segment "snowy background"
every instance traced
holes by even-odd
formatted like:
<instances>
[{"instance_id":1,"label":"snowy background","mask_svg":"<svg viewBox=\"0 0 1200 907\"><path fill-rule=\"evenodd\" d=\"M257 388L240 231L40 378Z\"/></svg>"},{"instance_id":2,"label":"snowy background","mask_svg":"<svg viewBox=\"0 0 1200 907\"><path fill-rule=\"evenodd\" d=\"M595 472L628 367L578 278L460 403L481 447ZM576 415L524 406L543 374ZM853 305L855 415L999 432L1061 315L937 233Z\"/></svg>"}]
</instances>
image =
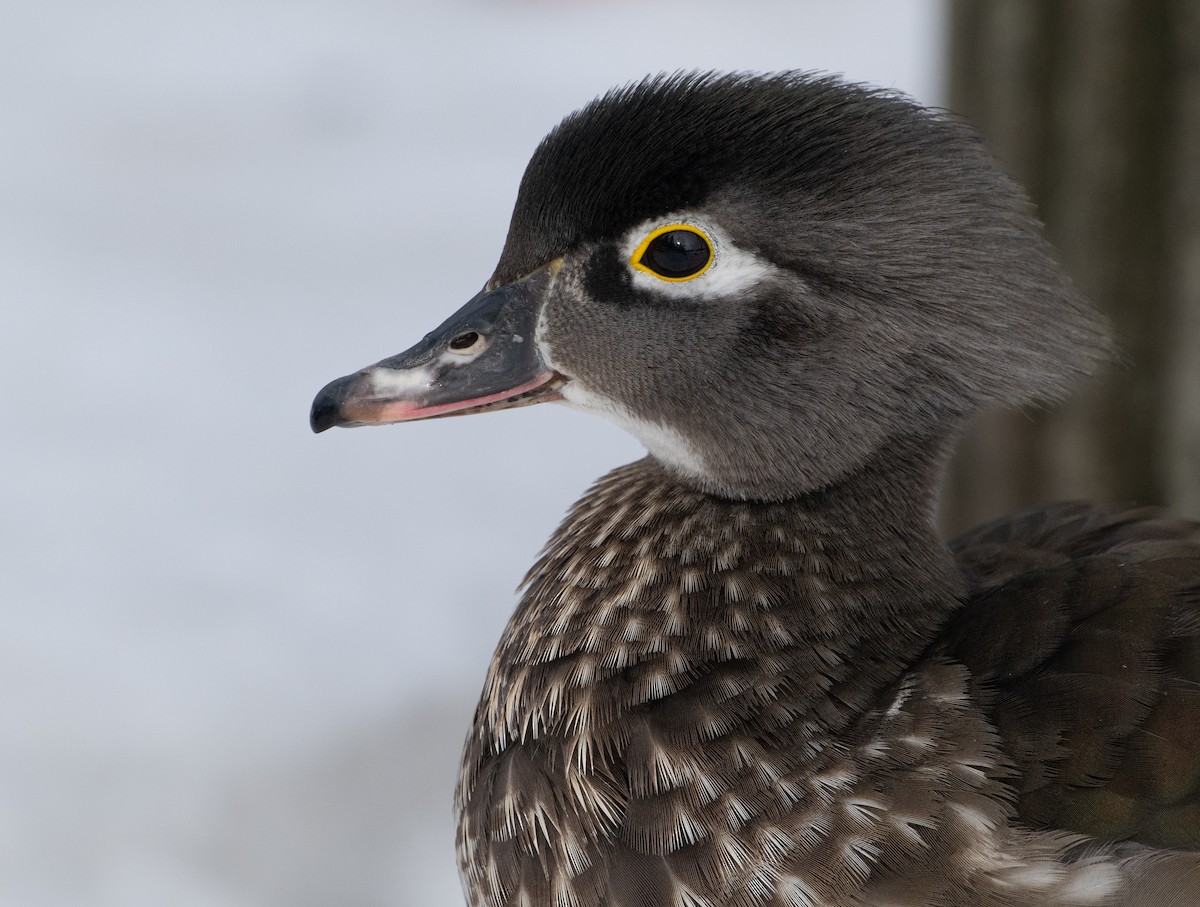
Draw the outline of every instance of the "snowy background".
<instances>
[{"instance_id":1,"label":"snowy background","mask_svg":"<svg viewBox=\"0 0 1200 907\"><path fill-rule=\"evenodd\" d=\"M307 407L325 381L408 347L475 292L494 266L524 163L540 136L564 114L615 84L673 68L822 69L940 101L943 9L935 1L686 3L313 0L42 0L9 5L0 19L0 612L0 901L2 907L346 907L459 905L450 801L461 740L493 645L514 602L513 589L564 510L595 476L641 452L614 428L556 406L371 431L308 433Z\"/></svg>"}]
</instances>

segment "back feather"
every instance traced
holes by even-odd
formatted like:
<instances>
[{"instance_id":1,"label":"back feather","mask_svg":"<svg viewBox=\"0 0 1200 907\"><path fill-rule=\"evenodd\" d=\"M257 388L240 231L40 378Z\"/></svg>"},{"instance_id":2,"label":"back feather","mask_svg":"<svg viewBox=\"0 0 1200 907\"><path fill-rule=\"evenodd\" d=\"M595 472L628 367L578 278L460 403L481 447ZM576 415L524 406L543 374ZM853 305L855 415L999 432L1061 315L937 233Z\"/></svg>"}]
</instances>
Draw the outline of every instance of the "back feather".
<instances>
[{"instance_id":1,"label":"back feather","mask_svg":"<svg viewBox=\"0 0 1200 907\"><path fill-rule=\"evenodd\" d=\"M1017 809L1020 820L1035 828L1057 828L1086 834L1105 841L1128 841L1156 847L1200 849L1200 526L1142 510L1114 513L1079 504L1065 504L1003 519L966 534L951 545L970 585L969 599L942 634L946 653L970 668L979 698L1019 773Z\"/></svg>"}]
</instances>

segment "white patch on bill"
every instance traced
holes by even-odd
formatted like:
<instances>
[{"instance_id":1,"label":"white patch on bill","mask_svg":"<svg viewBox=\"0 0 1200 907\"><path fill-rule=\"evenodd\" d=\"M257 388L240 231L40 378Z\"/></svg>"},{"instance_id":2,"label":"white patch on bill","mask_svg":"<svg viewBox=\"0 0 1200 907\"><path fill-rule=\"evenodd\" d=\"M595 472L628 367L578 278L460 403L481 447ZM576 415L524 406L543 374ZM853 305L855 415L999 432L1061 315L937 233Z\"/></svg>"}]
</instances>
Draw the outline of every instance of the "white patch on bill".
<instances>
[{"instance_id":1,"label":"white patch on bill","mask_svg":"<svg viewBox=\"0 0 1200 907\"><path fill-rule=\"evenodd\" d=\"M373 367L368 372L373 393L380 396L391 396L400 395L413 390L427 388L432 378L432 372L426 368L404 369L394 369L383 367Z\"/></svg>"}]
</instances>

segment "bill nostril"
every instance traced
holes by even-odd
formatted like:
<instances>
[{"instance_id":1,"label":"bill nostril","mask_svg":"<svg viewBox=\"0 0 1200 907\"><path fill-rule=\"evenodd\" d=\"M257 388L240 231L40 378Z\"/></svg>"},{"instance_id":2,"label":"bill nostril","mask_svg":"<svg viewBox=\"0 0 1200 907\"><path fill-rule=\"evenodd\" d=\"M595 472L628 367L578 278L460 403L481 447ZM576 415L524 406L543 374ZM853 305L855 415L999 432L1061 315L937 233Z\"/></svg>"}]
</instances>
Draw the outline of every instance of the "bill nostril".
<instances>
[{"instance_id":1,"label":"bill nostril","mask_svg":"<svg viewBox=\"0 0 1200 907\"><path fill-rule=\"evenodd\" d=\"M469 331L459 335L450 341L449 349L460 352L466 351L476 346L481 341L481 337L477 332Z\"/></svg>"}]
</instances>

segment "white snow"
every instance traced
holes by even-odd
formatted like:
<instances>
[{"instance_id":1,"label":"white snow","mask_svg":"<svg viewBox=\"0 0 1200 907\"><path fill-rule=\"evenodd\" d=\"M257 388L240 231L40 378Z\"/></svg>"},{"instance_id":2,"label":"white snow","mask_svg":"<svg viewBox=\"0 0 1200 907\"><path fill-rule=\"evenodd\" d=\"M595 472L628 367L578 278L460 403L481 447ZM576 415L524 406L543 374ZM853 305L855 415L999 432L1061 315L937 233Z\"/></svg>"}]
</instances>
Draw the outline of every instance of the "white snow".
<instances>
[{"instance_id":1,"label":"white snow","mask_svg":"<svg viewBox=\"0 0 1200 907\"><path fill-rule=\"evenodd\" d=\"M939 101L942 11L937 0L632 3L370 0L209 0L198 2L47 0L9 5L0 38L0 609L0 904L27 907L301 907L459 904L450 801L460 742L493 644L514 602L511 591L567 505L605 469L640 455L639 445L605 422L556 406L368 431L308 432L307 405L325 382L409 347L481 288L498 256L523 164L538 140L562 115L614 84L674 68L828 69Z\"/></svg>"}]
</instances>

